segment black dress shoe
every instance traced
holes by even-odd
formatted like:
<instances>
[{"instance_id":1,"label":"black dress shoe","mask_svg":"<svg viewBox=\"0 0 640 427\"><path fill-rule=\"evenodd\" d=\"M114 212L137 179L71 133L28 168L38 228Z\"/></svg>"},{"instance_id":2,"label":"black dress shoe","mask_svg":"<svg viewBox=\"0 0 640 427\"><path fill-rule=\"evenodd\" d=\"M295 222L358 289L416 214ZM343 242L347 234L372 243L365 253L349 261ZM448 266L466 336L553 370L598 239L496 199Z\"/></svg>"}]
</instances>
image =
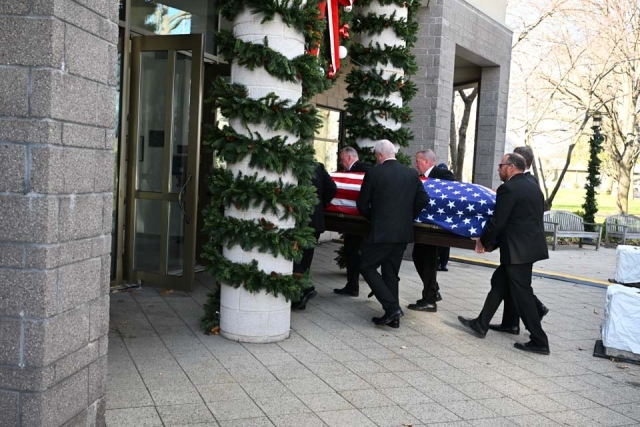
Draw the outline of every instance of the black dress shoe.
<instances>
[{"instance_id":1,"label":"black dress shoe","mask_svg":"<svg viewBox=\"0 0 640 427\"><path fill-rule=\"evenodd\" d=\"M311 299L318 295L316 290L312 290L304 294L300 300L295 302L292 302L291 308L295 310L305 310L307 302Z\"/></svg>"},{"instance_id":2,"label":"black dress shoe","mask_svg":"<svg viewBox=\"0 0 640 427\"><path fill-rule=\"evenodd\" d=\"M485 338L487 330L483 330L483 328L478 324L477 319L468 319L458 315L459 322L472 334L481 338Z\"/></svg>"},{"instance_id":3,"label":"black dress shoe","mask_svg":"<svg viewBox=\"0 0 640 427\"><path fill-rule=\"evenodd\" d=\"M442 297L439 291L438 291L436 295L436 302L438 302L442 300Z\"/></svg>"},{"instance_id":4,"label":"black dress shoe","mask_svg":"<svg viewBox=\"0 0 640 427\"><path fill-rule=\"evenodd\" d=\"M415 304L409 304L407 307L408 309L417 311L436 312L437 312L437 304L433 303L434 304L426 303L417 303Z\"/></svg>"},{"instance_id":5,"label":"black dress shoe","mask_svg":"<svg viewBox=\"0 0 640 427\"><path fill-rule=\"evenodd\" d=\"M376 317L372 319L375 324L378 325L387 325L394 321L395 320L397 320L404 315L401 309L388 313L386 313L381 317Z\"/></svg>"},{"instance_id":6,"label":"black dress shoe","mask_svg":"<svg viewBox=\"0 0 640 427\"><path fill-rule=\"evenodd\" d=\"M502 324L489 324L489 329L494 330L500 332L518 335L520 331L519 326L511 327L503 327Z\"/></svg>"},{"instance_id":7,"label":"black dress shoe","mask_svg":"<svg viewBox=\"0 0 640 427\"><path fill-rule=\"evenodd\" d=\"M539 313L540 320L541 320L549 313L549 309L545 306L543 304L542 309Z\"/></svg>"},{"instance_id":8,"label":"black dress shoe","mask_svg":"<svg viewBox=\"0 0 640 427\"><path fill-rule=\"evenodd\" d=\"M388 326L392 328L399 328L400 324L399 318L388 323L386 326ZM372 320L375 323L379 322L382 318L383 317L373 317Z\"/></svg>"},{"instance_id":9,"label":"black dress shoe","mask_svg":"<svg viewBox=\"0 0 640 427\"><path fill-rule=\"evenodd\" d=\"M514 345L515 348L523 351L535 353L545 355L549 355L550 353L549 347L539 346L530 341L526 343L516 342Z\"/></svg>"},{"instance_id":10,"label":"black dress shoe","mask_svg":"<svg viewBox=\"0 0 640 427\"><path fill-rule=\"evenodd\" d=\"M359 290L357 289L350 288L346 286L343 288L334 289L334 293L336 293L342 295L346 295L356 297L359 295Z\"/></svg>"},{"instance_id":11,"label":"black dress shoe","mask_svg":"<svg viewBox=\"0 0 640 427\"><path fill-rule=\"evenodd\" d=\"M438 267L438 271L448 272L449 271L447 267L443 266L439 266L441 267Z\"/></svg>"}]
</instances>

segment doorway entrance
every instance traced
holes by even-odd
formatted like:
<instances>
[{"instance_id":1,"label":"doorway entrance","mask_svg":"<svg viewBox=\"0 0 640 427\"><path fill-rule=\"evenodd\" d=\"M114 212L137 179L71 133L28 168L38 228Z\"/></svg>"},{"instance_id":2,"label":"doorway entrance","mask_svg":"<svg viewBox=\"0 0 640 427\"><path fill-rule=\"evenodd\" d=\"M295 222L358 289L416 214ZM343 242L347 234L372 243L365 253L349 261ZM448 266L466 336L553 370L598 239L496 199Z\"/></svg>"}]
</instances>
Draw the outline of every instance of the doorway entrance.
<instances>
[{"instance_id":1,"label":"doorway entrance","mask_svg":"<svg viewBox=\"0 0 640 427\"><path fill-rule=\"evenodd\" d=\"M141 36L132 38L131 60L130 109L128 136L126 212L124 267L129 282L141 282L146 285L188 291L192 289L195 266L195 248L198 218L198 196L203 80L203 54L204 38L202 34L165 36Z\"/></svg>"}]
</instances>

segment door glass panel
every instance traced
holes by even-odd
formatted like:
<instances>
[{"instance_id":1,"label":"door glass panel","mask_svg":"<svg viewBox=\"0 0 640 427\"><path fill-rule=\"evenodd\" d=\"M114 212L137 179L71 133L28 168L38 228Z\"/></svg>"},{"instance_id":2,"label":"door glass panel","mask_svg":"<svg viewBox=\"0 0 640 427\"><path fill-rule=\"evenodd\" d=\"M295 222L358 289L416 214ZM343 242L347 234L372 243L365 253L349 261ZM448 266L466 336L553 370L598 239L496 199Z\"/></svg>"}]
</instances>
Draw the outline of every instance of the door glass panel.
<instances>
[{"instance_id":1,"label":"door glass panel","mask_svg":"<svg viewBox=\"0 0 640 427\"><path fill-rule=\"evenodd\" d=\"M157 51L155 52L142 52L141 56L139 113L137 142L138 146L137 167L137 189L141 191L162 192L165 122L165 102L166 98L168 51Z\"/></svg>"},{"instance_id":2,"label":"door glass panel","mask_svg":"<svg viewBox=\"0 0 640 427\"><path fill-rule=\"evenodd\" d=\"M178 52L176 58L174 80L174 89L172 110L173 126L171 142L172 162L171 169L170 192L175 193L179 193L187 181L187 167L189 135L189 118L191 83L191 68L192 64L191 57Z\"/></svg>"},{"instance_id":3,"label":"door glass panel","mask_svg":"<svg viewBox=\"0 0 640 427\"><path fill-rule=\"evenodd\" d=\"M162 222L162 217L163 201L139 199L136 202L135 235L134 260L134 269L143 271L156 272L160 271L161 248Z\"/></svg>"},{"instance_id":4,"label":"door glass panel","mask_svg":"<svg viewBox=\"0 0 640 427\"><path fill-rule=\"evenodd\" d=\"M184 238L185 236L185 223L184 216L177 202L173 202L169 204L169 235L167 241L167 262L168 274L173 275L182 275L183 271Z\"/></svg>"}]
</instances>

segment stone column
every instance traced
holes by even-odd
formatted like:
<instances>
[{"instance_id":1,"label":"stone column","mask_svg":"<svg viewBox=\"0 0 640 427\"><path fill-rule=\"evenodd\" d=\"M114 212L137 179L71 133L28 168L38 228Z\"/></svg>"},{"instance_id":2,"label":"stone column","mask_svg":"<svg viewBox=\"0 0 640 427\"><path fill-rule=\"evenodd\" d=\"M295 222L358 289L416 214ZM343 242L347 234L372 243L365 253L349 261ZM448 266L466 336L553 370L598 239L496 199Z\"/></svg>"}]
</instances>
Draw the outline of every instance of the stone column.
<instances>
[{"instance_id":1,"label":"stone column","mask_svg":"<svg viewBox=\"0 0 640 427\"><path fill-rule=\"evenodd\" d=\"M116 104L117 2L110 0L79 2L59 0L0 1L0 168L2 176L0 180L0 426L104 426L109 298L110 241L112 208L113 150Z\"/></svg>"}]
</instances>

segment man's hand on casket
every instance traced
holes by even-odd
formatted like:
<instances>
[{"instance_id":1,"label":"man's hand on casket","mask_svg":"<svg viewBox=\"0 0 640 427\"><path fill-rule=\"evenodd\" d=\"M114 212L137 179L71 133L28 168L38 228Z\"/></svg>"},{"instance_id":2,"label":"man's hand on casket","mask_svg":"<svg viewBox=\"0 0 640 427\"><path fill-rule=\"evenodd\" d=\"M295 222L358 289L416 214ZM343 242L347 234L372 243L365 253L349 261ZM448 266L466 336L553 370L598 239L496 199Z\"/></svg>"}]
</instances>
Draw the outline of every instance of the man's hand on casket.
<instances>
[{"instance_id":1,"label":"man's hand on casket","mask_svg":"<svg viewBox=\"0 0 640 427\"><path fill-rule=\"evenodd\" d=\"M479 238L475 238L474 240L476 240L475 248L475 252L479 254L485 253L485 249Z\"/></svg>"}]
</instances>

